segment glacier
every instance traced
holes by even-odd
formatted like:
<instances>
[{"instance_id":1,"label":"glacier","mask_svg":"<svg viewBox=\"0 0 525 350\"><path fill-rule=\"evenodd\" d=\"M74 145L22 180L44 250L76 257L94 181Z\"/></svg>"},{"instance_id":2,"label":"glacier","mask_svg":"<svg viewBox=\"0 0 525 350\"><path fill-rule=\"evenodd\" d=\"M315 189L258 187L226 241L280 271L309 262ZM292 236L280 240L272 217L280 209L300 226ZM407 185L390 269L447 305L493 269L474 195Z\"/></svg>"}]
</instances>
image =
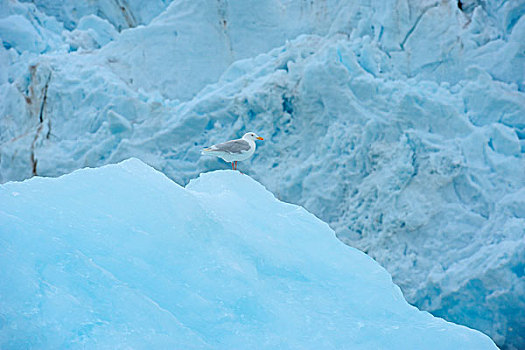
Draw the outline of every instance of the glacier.
<instances>
[{"instance_id":1,"label":"glacier","mask_svg":"<svg viewBox=\"0 0 525 350\"><path fill-rule=\"evenodd\" d=\"M285 1L152 1L143 7L139 1L40 1L26 2L0 0L0 182L25 179L37 175L55 177L86 166L98 166L137 157L183 185L203 171L228 168L221 161L200 158L201 148L254 130L266 140L249 163L240 166L282 200L301 205L329 224L343 242L361 249L387 268L411 304L451 321L487 332L504 349L525 349L525 214L525 85L525 0L461 1L461 9L457 1Z\"/></svg>"},{"instance_id":2,"label":"glacier","mask_svg":"<svg viewBox=\"0 0 525 350\"><path fill-rule=\"evenodd\" d=\"M438 319L408 304L386 270L365 254L340 242L329 226L301 207L279 201L261 185L248 176L228 170L203 173L184 188L136 158L95 169L82 169L55 179L37 177L20 183L12 182L0 186L0 262L3 267L0 273L0 348L99 348L270 349L344 349L496 349L495 344L485 334Z\"/></svg>"}]
</instances>

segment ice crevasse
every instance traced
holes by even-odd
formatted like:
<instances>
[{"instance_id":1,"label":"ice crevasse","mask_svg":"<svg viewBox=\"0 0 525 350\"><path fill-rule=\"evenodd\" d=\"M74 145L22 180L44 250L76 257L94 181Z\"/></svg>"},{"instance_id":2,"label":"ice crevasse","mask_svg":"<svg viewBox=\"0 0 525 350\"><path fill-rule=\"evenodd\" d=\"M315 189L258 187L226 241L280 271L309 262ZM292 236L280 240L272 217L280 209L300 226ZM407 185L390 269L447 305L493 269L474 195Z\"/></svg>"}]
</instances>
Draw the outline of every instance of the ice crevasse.
<instances>
[{"instance_id":1,"label":"ice crevasse","mask_svg":"<svg viewBox=\"0 0 525 350\"><path fill-rule=\"evenodd\" d=\"M235 348L268 349L497 349L490 338L480 332L442 320L409 305L387 271L365 254L340 242L328 226L301 207L279 201L261 185L246 175L231 171L206 172L183 188L139 160L131 159L118 164L95 169L82 169L55 179L38 177L19 183L12 182L0 186L0 347L8 349L29 348L137 348L231 349Z\"/></svg>"}]
</instances>

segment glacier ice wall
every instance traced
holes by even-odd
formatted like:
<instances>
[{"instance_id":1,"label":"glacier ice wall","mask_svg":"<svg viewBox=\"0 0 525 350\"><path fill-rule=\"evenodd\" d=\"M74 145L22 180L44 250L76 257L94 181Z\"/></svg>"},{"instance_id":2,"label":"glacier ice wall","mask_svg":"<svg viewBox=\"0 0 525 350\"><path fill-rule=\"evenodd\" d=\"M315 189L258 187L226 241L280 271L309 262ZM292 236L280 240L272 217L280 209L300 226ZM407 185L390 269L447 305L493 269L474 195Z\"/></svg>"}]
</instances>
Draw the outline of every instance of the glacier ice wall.
<instances>
[{"instance_id":1,"label":"glacier ice wall","mask_svg":"<svg viewBox=\"0 0 525 350\"><path fill-rule=\"evenodd\" d=\"M78 28L83 18L92 15L110 22L114 28L119 31L141 25L148 24L151 20L162 12L169 4L172 0L151 0L147 1L127 0L106 0L94 1L72 0L41 0L37 1L27 0L23 0L20 2L32 2L38 10L47 15L55 18L64 25L65 28L71 31Z\"/></svg>"},{"instance_id":2,"label":"glacier ice wall","mask_svg":"<svg viewBox=\"0 0 525 350\"><path fill-rule=\"evenodd\" d=\"M387 272L367 255L338 241L332 229L302 208L279 201L261 185L249 177L233 171L220 171L203 174L183 188L138 160L133 159L96 169L83 169L56 179L36 178L20 183L8 183L0 186L0 263L2 267L0 274L0 348L98 348L271 349L344 349L350 345L355 349L387 348L392 349L497 349L489 337L477 331L436 318L409 305Z\"/></svg>"},{"instance_id":3,"label":"glacier ice wall","mask_svg":"<svg viewBox=\"0 0 525 350\"><path fill-rule=\"evenodd\" d=\"M142 20L126 27L119 12L98 11L107 4L101 1L75 14L43 0L34 4L0 1L0 66L0 131L0 182L27 178L33 175L56 176L81 167L114 163L134 155L183 184L203 170L224 167L218 160L200 158L200 148L254 130L267 139L250 163L241 165L283 200L303 205L333 227L342 240L367 252L389 270L411 303L451 320L479 329L493 337L499 345L510 349L525 347L525 267L523 193L525 186L524 1L463 1L461 10L457 2L423 1L350 2L346 1L176 1L156 4L154 9L140 9L134 16Z\"/></svg>"}]
</instances>

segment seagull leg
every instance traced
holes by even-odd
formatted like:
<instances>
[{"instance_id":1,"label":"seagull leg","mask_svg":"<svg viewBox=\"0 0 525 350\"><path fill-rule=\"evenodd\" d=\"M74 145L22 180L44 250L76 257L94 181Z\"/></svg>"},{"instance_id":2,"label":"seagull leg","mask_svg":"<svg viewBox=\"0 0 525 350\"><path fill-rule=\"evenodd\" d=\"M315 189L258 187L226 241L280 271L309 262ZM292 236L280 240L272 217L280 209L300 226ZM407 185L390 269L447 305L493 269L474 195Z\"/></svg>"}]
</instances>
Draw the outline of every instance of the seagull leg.
<instances>
[{"instance_id":1,"label":"seagull leg","mask_svg":"<svg viewBox=\"0 0 525 350\"><path fill-rule=\"evenodd\" d=\"M232 170L236 170L234 168L234 162L232 162Z\"/></svg>"},{"instance_id":2,"label":"seagull leg","mask_svg":"<svg viewBox=\"0 0 525 350\"><path fill-rule=\"evenodd\" d=\"M237 161L235 161L235 169L239 171L240 173L244 175L244 173L243 173L239 170L237 168Z\"/></svg>"}]
</instances>

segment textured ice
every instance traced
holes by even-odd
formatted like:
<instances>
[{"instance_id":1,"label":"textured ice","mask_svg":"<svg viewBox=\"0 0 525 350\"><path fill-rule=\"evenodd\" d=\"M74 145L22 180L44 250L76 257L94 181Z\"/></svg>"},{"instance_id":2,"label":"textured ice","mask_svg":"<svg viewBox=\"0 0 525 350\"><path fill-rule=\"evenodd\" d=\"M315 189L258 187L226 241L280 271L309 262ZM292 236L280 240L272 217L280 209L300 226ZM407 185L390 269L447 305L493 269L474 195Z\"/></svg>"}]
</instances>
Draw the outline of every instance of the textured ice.
<instances>
[{"instance_id":1,"label":"textured ice","mask_svg":"<svg viewBox=\"0 0 525 350\"><path fill-rule=\"evenodd\" d=\"M0 263L2 267L0 274L0 346L7 349L24 348L98 348L271 349L343 349L349 346L355 349L497 349L485 334L434 317L409 305L387 272L368 256L340 242L327 225L300 207L279 201L261 185L247 176L234 171L219 171L203 174L184 188L138 160L132 160L96 169L83 169L56 179L35 178L21 183L8 183L0 186Z\"/></svg>"},{"instance_id":2,"label":"textured ice","mask_svg":"<svg viewBox=\"0 0 525 350\"><path fill-rule=\"evenodd\" d=\"M74 0L40 0L36 1L28 0L21 0L25 2L34 2L38 9L49 16L57 18L64 26L67 30L73 30L77 27L84 17L95 15L108 21L119 31L126 28L135 27L142 24L146 24L165 9L172 0L150 0L146 1L134 0L102 0L96 1Z\"/></svg>"},{"instance_id":3,"label":"textured ice","mask_svg":"<svg viewBox=\"0 0 525 350\"><path fill-rule=\"evenodd\" d=\"M228 167L217 160L199 158L201 148L254 130L266 139L250 162L239 165L283 200L300 204L331 225L340 239L363 250L386 267L411 303L451 320L485 331L503 348L525 348L525 218L521 210L525 179L525 39L525 1L462 1L462 11L457 2L425 1L235 1L194 1L152 2L152 9L129 0L127 8L139 22L126 26L122 11L102 10L110 2L99 1L73 12L66 2L36 1L37 5L0 0L0 21L32 24L1 35L0 63L0 183L38 175L55 176L83 167L114 163L134 155L183 185L204 170Z\"/></svg>"},{"instance_id":4,"label":"textured ice","mask_svg":"<svg viewBox=\"0 0 525 350\"><path fill-rule=\"evenodd\" d=\"M76 50L80 49L89 50L97 49L105 45L116 38L117 32L115 28L106 20L94 15L89 15L84 17L80 20L76 29L71 32L64 31L64 35L72 50Z\"/></svg>"},{"instance_id":5,"label":"textured ice","mask_svg":"<svg viewBox=\"0 0 525 350\"><path fill-rule=\"evenodd\" d=\"M0 37L3 49L12 49L20 54L25 52L38 53L43 53L48 51L57 50L64 46L60 38L60 34L63 29L62 24L52 17L49 17L37 11L34 5L30 4L21 4L15 1L8 1L4 0L0 2Z\"/></svg>"}]
</instances>

